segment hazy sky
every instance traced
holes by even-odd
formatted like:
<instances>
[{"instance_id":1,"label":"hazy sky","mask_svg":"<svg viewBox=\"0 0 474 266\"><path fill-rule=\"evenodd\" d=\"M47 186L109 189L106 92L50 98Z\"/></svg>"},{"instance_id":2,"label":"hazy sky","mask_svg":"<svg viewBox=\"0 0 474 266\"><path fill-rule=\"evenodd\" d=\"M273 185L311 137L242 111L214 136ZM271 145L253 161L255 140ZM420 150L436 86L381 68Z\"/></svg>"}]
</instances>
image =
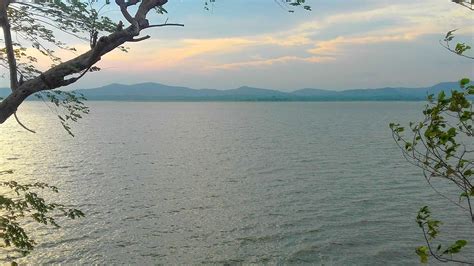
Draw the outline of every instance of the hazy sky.
<instances>
[{"instance_id":1,"label":"hazy sky","mask_svg":"<svg viewBox=\"0 0 474 266\"><path fill-rule=\"evenodd\" d=\"M443 81L453 81L465 76L471 77L474 72L474 61L453 55L440 46L438 42L448 30L459 28L459 40L474 43L473 12L454 4L449 0L400 0L396 1L374 0L306 0L314 9L310 12L299 10L294 13L288 13L273 0L218 0L209 12L203 9L203 0L170 0L166 7L169 13L164 16L154 16L149 20L156 23L164 22L185 23L185 28L176 27L151 29L143 32L152 36L151 40L126 45L131 48L129 53L116 51L104 57L99 65L104 71L89 74L73 88L91 88L115 82L129 84L143 82L156 82L200 88L230 89L243 85L288 90L311 87L328 89L365 88L388 86L420 86L431 85ZM106 15L119 16L118 10L106 10ZM87 43L79 42L79 48L87 48ZM75 55L68 52L62 52L66 58Z\"/></svg>"}]
</instances>

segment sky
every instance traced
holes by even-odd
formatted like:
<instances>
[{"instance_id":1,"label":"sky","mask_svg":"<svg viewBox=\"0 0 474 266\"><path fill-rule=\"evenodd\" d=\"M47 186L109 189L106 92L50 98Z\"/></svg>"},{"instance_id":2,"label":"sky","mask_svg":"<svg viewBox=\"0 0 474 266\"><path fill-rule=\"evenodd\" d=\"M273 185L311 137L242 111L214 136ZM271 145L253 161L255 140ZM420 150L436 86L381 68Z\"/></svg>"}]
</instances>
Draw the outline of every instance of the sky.
<instances>
[{"instance_id":1,"label":"sky","mask_svg":"<svg viewBox=\"0 0 474 266\"><path fill-rule=\"evenodd\" d=\"M203 0L170 0L166 7L168 14L150 16L151 23L183 23L185 27L154 28L142 32L152 36L150 40L126 45L131 49L128 53L115 51L103 57L98 65L103 71L88 74L71 89L93 88L113 83L133 84L144 82L153 82L197 88L230 89L245 85L289 91L304 88L315 88L337 90L356 88L397 87L413 87L430 86L440 82L457 80L462 77L471 77L474 72L474 61L453 54L444 49L439 43L447 31L458 28L456 40L474 43L473 12L447 0L400 0L396 1L374 0L306 0L313 7L311 12L297 9L295 13L290 13L273 0L218 0L207 12L203 7ZM88 43L66 37L79 51L87 49ZM114 8L106 8L103 14L119 19L120 12ZM60 51L61 56L66 59L76 56L70 52Z\"/></svg>"}]
</instances>

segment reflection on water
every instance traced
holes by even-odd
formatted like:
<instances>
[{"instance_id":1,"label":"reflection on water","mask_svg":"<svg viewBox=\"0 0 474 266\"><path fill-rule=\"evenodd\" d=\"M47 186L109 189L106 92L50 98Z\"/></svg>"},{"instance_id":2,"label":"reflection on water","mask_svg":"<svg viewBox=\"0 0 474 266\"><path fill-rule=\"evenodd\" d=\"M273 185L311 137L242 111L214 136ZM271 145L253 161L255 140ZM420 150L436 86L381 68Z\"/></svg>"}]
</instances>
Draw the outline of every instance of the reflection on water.
<instances>
[{"instance_id":1,"label":"reflection on water","mask_svg":"<svg viewBox=\"0 0 474 266\"><path fill-rule=\"evenodd\" d=\"M62 129L54 114L41 103L26 103L19 113L23 121L39 133L33 134L24 131L12 121L0 126L0 169L15 169L15 178L26 181L37 180L60 186L61 192L54 200L74 205L86 212L88 218L77 221L64 221L61 230L34 226L34 234L40 245L28 258L19 261L31 263L219 263L237 263L412 264L417 262L413 247L422 244L421 236L413 220L418 207L428 204L438 213L446 203L426 187L418 169L407 166L393 142L388 126L389 121L407 121L417 119L423 103L131 103L91 102L91 114L74 128L77 137L71 138ZM453 208L444 215L454 222L463 220L462 213ZM455 227L454 234L473 234L464 227Z\"/></svg>"}]
</instances>

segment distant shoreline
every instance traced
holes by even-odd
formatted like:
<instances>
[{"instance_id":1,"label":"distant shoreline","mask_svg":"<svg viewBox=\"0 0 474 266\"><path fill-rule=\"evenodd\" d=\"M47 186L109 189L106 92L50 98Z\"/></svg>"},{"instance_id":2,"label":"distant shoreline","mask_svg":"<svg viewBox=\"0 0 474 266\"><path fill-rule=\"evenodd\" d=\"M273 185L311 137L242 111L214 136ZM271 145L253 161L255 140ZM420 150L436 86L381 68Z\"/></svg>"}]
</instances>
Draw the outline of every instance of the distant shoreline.
<instances>
[{"instance_id":1,"label":"distant shoreline","mask_svg":"<svg viewBox=\"0 0 474 266\"><path fill-rule=\"evenodd\" d=\"M116 84L112 84L98 88L90 89L76 90L75 92L80 94L90 101L138 102L375 102L387 102L391 101L402 102L409 102L426 101L428 96L432 94L436 96L441 92L445 92L448 96L452 90L459 90L459 82L443 82L430 87L420 88L392 88L388 87L375 89L352 89L340 91L333 91L327 90L306 88L290 92L286 92L269 89L255 88L245 86L234 89L226 90L204 89L193 89L185 87L172 86L156 83L145 83L130 85ZM5 96L9 94L9 89L0 89L0 96ZM35 97L31 97L27 100L39 100Z\"/></svg>"},{"instance_id":2,"label":"distant shoreline","mask_svg":"<svg viewBox=\"0 0 474 266\"><path fill-rule=\"evenodd\" d=\"M342 99L320 100L207 100L190 100L162 99L158 100L152 99L153 100L137 99L138 100L132 99L117 100L111 99L87 99L86 102L125 102L150 103L154 102L171 103L175 102L178 103L287 103L291 102L298 103L325 102L423 102L427 99ZM39 102L42 100L36 99L28 99L27 102Z\"/></svg>"}]
</instances>

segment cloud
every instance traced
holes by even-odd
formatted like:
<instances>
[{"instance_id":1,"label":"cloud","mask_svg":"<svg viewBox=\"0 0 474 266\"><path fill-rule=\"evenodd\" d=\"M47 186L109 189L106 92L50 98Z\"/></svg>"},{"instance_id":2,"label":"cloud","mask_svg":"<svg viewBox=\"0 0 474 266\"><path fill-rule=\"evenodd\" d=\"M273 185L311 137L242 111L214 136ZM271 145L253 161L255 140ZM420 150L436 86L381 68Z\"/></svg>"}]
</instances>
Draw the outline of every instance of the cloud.
<instances>
[{"instance_id":1,"label":"cloud","mask_svg":"<svg viewBox=\"0 0 474 266\"><path fill-rule=\"evenodd\" d=\"M303 62L318 63L336 60L335 56L344 54L356 46L392 42L409 42L414 41L422 36L430 34L442 34L446 29L450 29L448 25L454 23L462 27L468 27L471 21L466 18L466 11L453 8L446 10L445 5L433 5L433 3L408 3L374 8L362 11L341 13L303 23L288 31L270 34L255 42L263 46L274 45L286 47L303 46L313 46L306 50L311 56L303 56L289 55L271 58L221 64L213 68L230 69L241 67L254 67L271 66L276 63ZM380 29L364 31L363 25L356 34L343 35L327 40L318 40L328 33L334 34L333 29L340 24L349 26L367 23L377 24L378 21L389 21L380 25L373 25Z\"/></svg>"},{"instance_id":2,"label":"cloud","mask_svg":"<svg viewBox=\"0 0 474 266\"><path fill-rule=\"evenodd\" d=\"M187 39L170 41L168 42L151 40L144 45L136 45L139 47L131 47L130 56L124 57L122 53L115 52L107 56L108 64L121 63L125 62L129 66L139 66L145 68L152 68L157 69L181 66L185 62L197 57L209 54L216 55L221 55L240 51L249 46L258 44L253 40L242 38L220 38L216 39Z\"/></svg>"},{"instance_id":3,"label":"cloud","mask_svg":"<svg viewBox=\"0 0 474 266\"><path fill-rule=\"evenodd\" d=\"M441 37L445 31L452 29L453 20L456 26L463 28L464 33L468 32L472 33L472 28L470 25L473 19L468 19L464 10L453 8L446 11L442 5L428 5L425 3L417 3L413 4L395 5L377 8L353 13L339 14L329 17L318 23L316 28L329 30L337 24L348 25L367 21L382 20L391 22L380 29L369 31L363 31L363 29L356 33L339 36L328 40L316 41L314 47L308 50L311 54L320 55L340 55L348 52L356 46L363 45L367 45L390 42L408 42L413 41L425 35L434 34L439 34ZM310 29L311 23L305 23L299 26L300 29Z\"/></svg>"},{"instance_id":4,"label":"cloud","mask_svg":"<svg viewBox=\"0 0 474 266\"><path fill-rule=\"evenodd\" d=\"M329 15L315 13L313 18L308 21L294 25L290 29L254 35L238 36L233 36L230 30L227 38L177 39L165 41L161 40L152 41L137 45L137 52L132 50L133 55L124 56L118 53L107 56L107 65L123 63L132 68L145 68L157 70L182 69L203 72L213 70L231 70L250 67L269 68L277 64L286 64L303 63L318 64L331 61L336 61L360 46L375 45L380 43L401 42L412 42L424 35L436 33L441 35L446 31L451 29L452 24L462 27L470 28L472 22L467 11L457 8L447 1L443 0L435 0L428 2L408 2L384 6L370 6L362 10L352 12L346 11Z\"/></svg>"},{"instance_id":5,"label":"cloud","mask_svg":"<svg viewBox=\"0 0 474 266\"><path fill-rule=\"evenodd\" d=\"M271 66L275 64L283 64L291 62L300 62L315 63L319 63L326 62L334 60L334 57L326 56L312 56L308 57L288 56L284 56L280 57L267 59L261 59L249 61L231 63L216 65L209 67L212 69L232 69L248 67L260 67Z\"/></svg>"},{"instance_id":6,"label":"cloud","mask_svg":"<svg viewBox=\"0 0 474 266\"><path fill-rule=\"evenodd\" d=\"M426 31L415 31L405 28L400 28L398 29L393 29L385 31L379 31L369 32L365 34L352 36L339 36L335 38L317 42L314 47L308 50L309 53L317 55L330 55L334 56L341 53L346 52L355 46L360 45L368 45L389 42L406 42L414 40L420 36L429 33Z\"/></svg>"},{"instance_id":7,"label":"cloud","mask_svg":"<svg viewBox=\"0 0 474 266\"><path fill-rule=\"evenodd\" d=\"M205 54L219 54L235 52L241 50L246 47L254 45L259 45L257 41L246 38L226 38L222 39L221 38L217 39L186 39L181 41L181 47L173 48L169 48L159 52L157 59L159 61L180 61L197 56Z\"/></svg>"}]
</instances>

